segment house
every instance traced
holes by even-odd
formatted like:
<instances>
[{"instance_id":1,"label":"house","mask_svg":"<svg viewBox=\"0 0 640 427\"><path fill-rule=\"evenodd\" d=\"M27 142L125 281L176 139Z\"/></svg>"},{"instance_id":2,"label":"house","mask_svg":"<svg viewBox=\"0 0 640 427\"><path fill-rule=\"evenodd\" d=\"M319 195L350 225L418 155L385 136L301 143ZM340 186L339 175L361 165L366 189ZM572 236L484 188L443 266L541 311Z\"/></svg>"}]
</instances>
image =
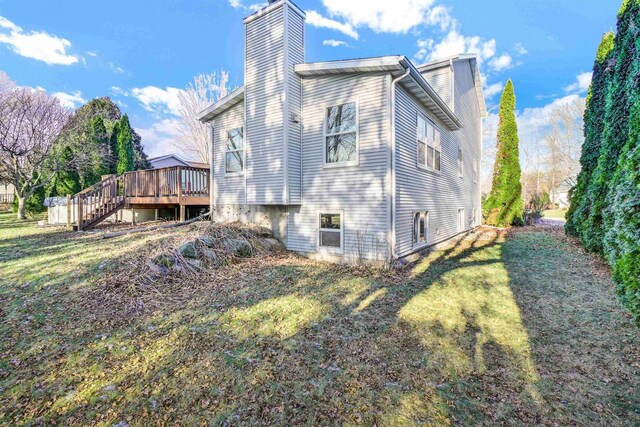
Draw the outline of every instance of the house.
<instances>
[{"instance_id":1,"label":"house","mask_svg":"<svg viewBox=\"0 0 640 427\"><path fill-rule=\"evenodd\" d=\"M568 209L570 205L570 201L569 192L574 188L577 183L577 176L567 176L556 188L551 191L551 202L557 204L559 209Z\"/></svg>"},{"instance_id":2,"label":"house","mask_svg":"<svg viewBox=\"0 0 640 427\"><path fill-rule=\"evenodd\" d=\"M15 192L15 186L10 183L0 183L0 205L10 204L13 203Z\"/></svg>"},{"instance_id":3,"label":"house","mask_svg":"<svg viewBox=\"0 0 640 427\"><path fill-rule=\"evenodd\" d=\"M404 56L395 56L310 63L305 62L305 13L290 0L272 0L266 7L245 18L245 66L244 85L199 113L199 120L210 125L212 138L210 207L215 221L246 221L269 225L288 249L311 257L340 262L356 259L376 260L390 262L450 239L481 223L481 201L479 169L481 158L482 119L486 114L478 61L475 55L463 54L417 66Z\"/></svg>"},{"instance_id":4,"label":"house","mask_svg":"<svg viewBox=\"0 0 640 427\"><path fill-rule=\"evenodd\" d=\"M210 166L206 163L190 161L185 160L174 154L170 154L162 156L149 159L153 169L160 169L169 167L182 166L187 166L199 168L207 168Z\"/></svg>"}]
</instances>

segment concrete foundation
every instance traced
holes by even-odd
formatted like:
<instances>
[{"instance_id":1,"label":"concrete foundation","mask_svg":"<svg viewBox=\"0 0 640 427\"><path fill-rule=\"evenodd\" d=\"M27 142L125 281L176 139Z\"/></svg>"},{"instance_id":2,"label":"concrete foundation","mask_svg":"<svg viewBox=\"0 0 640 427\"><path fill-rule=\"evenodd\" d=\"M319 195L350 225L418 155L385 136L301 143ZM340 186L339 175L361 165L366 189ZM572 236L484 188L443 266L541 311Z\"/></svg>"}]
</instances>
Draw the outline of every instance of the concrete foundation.
<instances>
[{"instance_id":1,"label":"concrete foundation","mask_svg":"<svg viewBox=\"0 0 640 427\"><path fill-rule=\"evenodd\" d=\"M218 205L213 207L212 214L212 221L218 223L226 223L239 222L247 224L253 224L265 227L270 229L275 237L286 245L287 235L287 206L244 205Z\"/></svg>"}]
</instances>

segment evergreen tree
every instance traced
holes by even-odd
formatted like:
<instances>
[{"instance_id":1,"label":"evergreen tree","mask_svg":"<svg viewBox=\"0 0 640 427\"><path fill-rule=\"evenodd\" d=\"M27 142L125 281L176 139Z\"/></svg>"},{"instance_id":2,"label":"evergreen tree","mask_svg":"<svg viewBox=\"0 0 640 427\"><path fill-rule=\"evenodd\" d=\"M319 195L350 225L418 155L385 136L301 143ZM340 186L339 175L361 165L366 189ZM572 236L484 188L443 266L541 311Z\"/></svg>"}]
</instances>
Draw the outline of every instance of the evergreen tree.
<instances>
[{"instance_id":1,"label":"evergreen tree","mask_svg":"<svg viewBox=\"0 0 640 427\"><path fill-rule=\"evenodd\" d=\"M612 31L604 34L598 49L593 69L593 76L587 97L584 118L584 132L585 138L580 159L581 169L576 186L572 194L570 207L566 215L567 221L565 229L568 234L578 237L582 230L584 222L588 216L591 208L588 202L587 191L591 184L592 175L598 163L604 126L604 117L607 89L613 68L609 61L614 47L614 35Z\"/></svg>"},{"instance_id":2,"label":"evergreen tree","mask_svg":"<svg viewBox=\"0 0 640 427\"><path fill-rule=\"evenodd\" d=\"M118 158L116 170L118 175L120 175L124 173L135 169L135 157L133 145L133 138L132 131L128 117L125 113L121 119L119 129L117 141L117 150Z\"/></svg>"},{"instance_id":3,"label":"evergreen tree","mask_svg":"<svg viewBox=\"0 0 640 427\"><path fill-rule=\"evenodd\" d=\"M55 177L49 192L53 195L63 196L76 194L82 190L80 179L76 166L70 165L70 161L73 157L73 153L71 147L65 147L64 151L61 157L63 164L70 166L66 169L60 171Z\"/></svg>"},{"instance_id":4,"label":"evergreen tree","mask_svg":"<svg viewBox=\"0 0 640 427\"><path fill-rule=\"evenodd\" d=\"M120 130L120 126L119 121L114 123L109 140L109 170L111 174L117 174L118 152L118 139Z\"/></svg>"},{"instance_id":5,"label":"evergreen tree","mask_svg":"<svg viewBox=\"0 0 640 427\"><path fill-rule=\"evenodd\" d=\"M492 188L484 207L487 224L498 226L518 225L522 224L523 218L524 204L522 199L521 170L519 159L519 142L515 112L516 100L513 83L509 79L500 100L499 113L499 124L497 138L497 151L494 169Z\"/></svg>"},{"instance_id":6,"label":"evergreen tree","mask_svg":"<svg viewBox=\"0 0 640 427\"><path fill-rule=\"evenodd\" d=\"M87 132L87 139L86 143L89 150L89 162L90 167L82 173L81 181L83 188L90 186L101 180L101 176L109 172L109 163L106 155L109 150L109 139L102 115L97 115L90 120Z\"/></svg>"},{"instance_id":7,"label":"evergreen tree","mask_svg":"<svg viewBox=\"0 0 640 427\"><path fill-rule=\"evenodd\" d=\"M606 98L602 144L597 166L593 173L592 182L587 192L588 202L590 208L589 215L582 228L581 235L583 243L588 250L604 254L604 237L606 229L604 213L607 205L612 182L620 157L620 153L629 134L629 116L631 107L630 86L633 86L633 78L634 62L639 60L636 45L638 38L638 11L640 0L625 0L618 14L617 33L615 37L615 46L611 55L615 64L612 77L608 87Z\"/></svg>"}]
</instances>

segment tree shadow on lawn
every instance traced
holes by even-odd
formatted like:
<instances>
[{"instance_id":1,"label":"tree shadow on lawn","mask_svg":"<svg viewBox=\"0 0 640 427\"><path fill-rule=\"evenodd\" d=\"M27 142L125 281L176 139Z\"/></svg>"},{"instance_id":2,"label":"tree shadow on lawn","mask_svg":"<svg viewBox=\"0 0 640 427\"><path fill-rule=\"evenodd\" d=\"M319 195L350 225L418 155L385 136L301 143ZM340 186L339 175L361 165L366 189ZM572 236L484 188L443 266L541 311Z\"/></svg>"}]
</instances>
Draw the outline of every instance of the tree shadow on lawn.
<instances>
[{"instance_id":1,"label":"tree shadow on lawn","mask_svg":"<svg viewBox=\"0 0 640 427\"><path fill-rule=\"evenodd\" d=\"M547 360L533 360L530 341L510 279L511 261L505 260L503 236L478 234L444 251L435 253L419 261L410 271L390 273L310 262L292 256L246 263L217 273L222 282L180 307L149 313L141 317L93 319L90 327L75 337L73 331L86 320L80 308L68 307L79 316L58 326L68 327L57 339L70 341L47 356L45 363L34 358L29 369L20 367L0 385L8 395L0 401L7 409L4 418L16 422L111 423L126 420L131 424L170 423L252 424L261 423L285 425L351 423L392 425L421 423L442 424L543 423L577 419L571 412L563 419L546 401L538 370Z\"/></svg>"}]
</instances>

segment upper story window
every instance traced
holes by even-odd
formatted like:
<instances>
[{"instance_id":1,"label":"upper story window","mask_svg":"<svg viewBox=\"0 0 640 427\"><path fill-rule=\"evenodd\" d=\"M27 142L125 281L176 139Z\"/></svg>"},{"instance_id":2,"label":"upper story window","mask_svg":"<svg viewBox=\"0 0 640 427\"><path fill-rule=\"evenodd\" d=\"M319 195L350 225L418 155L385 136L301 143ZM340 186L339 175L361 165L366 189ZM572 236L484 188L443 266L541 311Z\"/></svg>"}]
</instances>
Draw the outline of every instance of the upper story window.
<instances>
[{"instance_id":1,"label":"upper story window","mask_svg":"<svg viewBox=\"0 0 640 427\"><path fill-rule=\"evenodd\" d=\"M418 114L417 129L417 147L418 165L432 170L439 171L441 170L441 134L439 130L424 118Z\"/></svg>"},{"instance_id":2,"label":"upper story window","mask_svg":"<svg viewBox=\"0 0 640 427\"><path fill-rule=\"evenodd\" d=\"M344 104L328 107L325 114L325 164L331 164L348 165L357 163L358 151L358 129L357 106L355 102L351 102Z\"/></svg>"},{"instance_id":3,"label":"upper story window","mask_svg":"<svg viewBox=\"0 0 640 427\"><path fill-rule=\"evenodd\" d=\"M227 137L225 145L225 173L239 173L243 172L244 166L244 147L243 128L235 128L227 131Z\"/></svg>"},{"instance_id":4,"label":"upper story window","mask_svg":"<svg viewBox=\"0 0 640 427\"><path fill-rule=\"evenodd\" d=\"M458 169L459 177L461 177L461 179L464 175L464 165L463 150L460 146L458 149Z\"/></svg>"}]
</instances>

